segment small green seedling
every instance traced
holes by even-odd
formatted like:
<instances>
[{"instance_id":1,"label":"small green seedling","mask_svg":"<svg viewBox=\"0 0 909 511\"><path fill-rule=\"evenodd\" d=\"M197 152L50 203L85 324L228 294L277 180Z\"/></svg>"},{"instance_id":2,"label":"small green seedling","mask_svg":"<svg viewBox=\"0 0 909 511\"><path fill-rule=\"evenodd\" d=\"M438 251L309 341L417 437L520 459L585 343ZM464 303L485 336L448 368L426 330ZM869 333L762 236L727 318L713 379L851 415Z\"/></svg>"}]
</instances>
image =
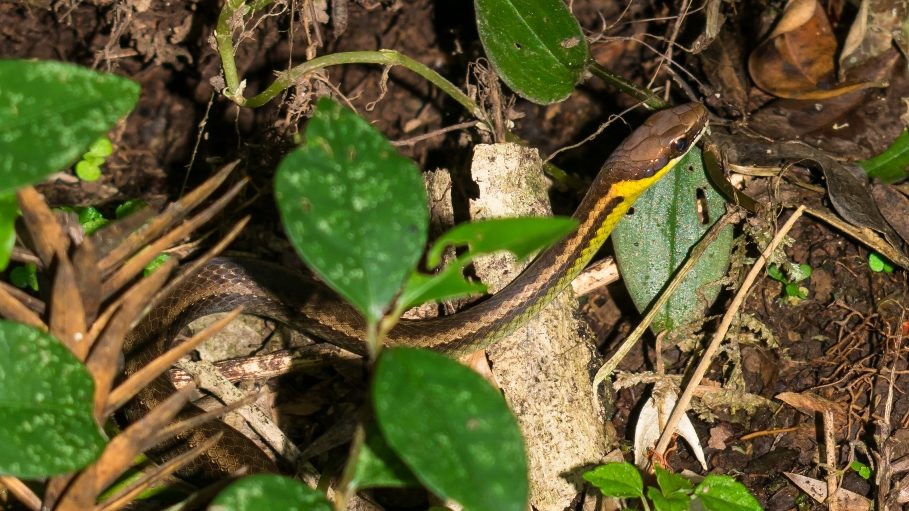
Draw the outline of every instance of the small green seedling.
<instances>
[{"instance_id":1,"label":"small green seedling","mask_svg":"<svg viewBox=\"0 0 909 511\"><path fill-rule=\"evenodd\" d=\"M82 159L76 163L75 168L76 175L81 179L85 181L95 181L99 179L101 175L101 166L112 153L113 149L112 143L106 136L102 136L92 144L87 152L82 155Z\"/></svg>"},{"instance_id":2,"label":"small green seedling","mask_svg":"<svg viewBox=\"0 0 909 511\"><path fill-rule=\"evenodd\" d=\"M29 262L22 266L18 266L12 269L9 276L11 283L17 287L24 289L29 288L37 292L39 289L37 277L37 267L35 263Z\"/></svg>"},{"instance_id":3,"label":"small green seedling","mask_svg":"<svg viewBox=\"0 0 909 511\"><path fill-rule=\"evenodd\" d=\"M645 510L666 511L681 511L691 509L703 509L709 511L734 510L749 511L763 509L746 487L730 476L709 474L696 486L686 478L655 466L656 486L648 486L645 495L643 479L635 466L624 462L614 462L599 466L583 474L584 478L599 489L604 496L618 498L639 498Z\"/></svg>"},{"instance_id":4,"label":"small green seedling","mask_svg":"<svg viewBox=\"0 0 909 511\"><path fill-rule=\"evenodd\" d=\"M143 271L143 276L146 277L150 275L161 266L165 264L169 260L171 256L165 253L162 253L158 255L147 265Z\"/></svg>"},{"instance_id":5,"label":"small green seedling","mask_svg":"<svg viewBox=\"0 0 909 511\"><path fill-rule=\"evenodd\" d=\"M891 273L895 270L893 264L891 263L881 255L875 252L871 252L868 257L869 266L872 271L878 273Z\"/></svg>"},{"instance_id":6,"label":"small green seedling","mask_svg":"<svg viewBox=\"0 0 909 511\"><path fill-rule=\"evenodd\" d=\"M867 465L861 462L856 460L850 464L850 468L854 471L861 477L867 481L871 477L873 472L871 468Z\"/></svg>"},{"instance_id":7,"label":"small green seedling","mask_svg":"<svg viewBox=\"0 0 909 511\"><path fill-rule=\"evenodd\" d=\"M792 304L796 304L807 297L809 291L806 287L798 285L800 282L805 281L811 276L812 269L808 264L788 265L785 271L776 265L769 266L767 271L769 276L773 279L783 284L785 299Z\"/></svg>"}]
</instances>

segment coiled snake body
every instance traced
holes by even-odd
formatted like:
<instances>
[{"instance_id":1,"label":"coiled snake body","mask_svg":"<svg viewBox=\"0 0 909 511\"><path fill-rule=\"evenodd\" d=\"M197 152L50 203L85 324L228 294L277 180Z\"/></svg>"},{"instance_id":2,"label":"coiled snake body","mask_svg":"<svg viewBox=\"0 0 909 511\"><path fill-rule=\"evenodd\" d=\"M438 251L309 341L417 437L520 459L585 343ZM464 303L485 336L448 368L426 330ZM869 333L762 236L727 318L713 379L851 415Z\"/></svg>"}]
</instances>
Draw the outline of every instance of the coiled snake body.
<instances>
[{"instance_id":1,"label":"coiled snake body","mask_svg":"<svg viewBox=\"0 0 909 511\"><path fill-rule=\"evenodd\" d=\"M574 215L580 226L572 234L540 255L524 272L497 294L462 312L444 317L415 321L401 321L391 332L386 344L424 347L457 356L490 346L536 313L581 272L638 196L665 174L689 151L706 129L707 111L701 104L688 104L657 112L620 144L603 166ZM177 288L148 314L127 341L127 374L132 372L168 349L169 342L180 329L194 319L211 313L228 311L242 305L246 312L271 318L343 348L365 354L364 325L359 315L349 306L309 280L282 267L262 261L215 258ZM214 480L244 467L251 471L277 471L273 461L248 438L222 422L211 422L180 436L179 440L192 447L219 432L223 438L184 471L192 480ZM134 421L174 392L173 384L161 377L142 391L126 409L127 418ZM187 415L198 413L197 408L188 406Z\"/></svg>"}]
</instances>

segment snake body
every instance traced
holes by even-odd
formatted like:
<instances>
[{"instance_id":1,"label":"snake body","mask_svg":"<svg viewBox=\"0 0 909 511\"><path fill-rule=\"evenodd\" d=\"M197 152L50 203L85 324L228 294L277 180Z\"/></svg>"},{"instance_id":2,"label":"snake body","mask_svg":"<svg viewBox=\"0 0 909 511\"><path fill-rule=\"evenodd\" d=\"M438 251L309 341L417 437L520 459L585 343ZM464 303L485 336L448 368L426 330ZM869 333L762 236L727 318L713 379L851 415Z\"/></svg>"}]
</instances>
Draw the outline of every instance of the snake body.
<instances>
[{"instance_id":1,"label":"snake body","mask_svg":"<svg viewBox=\"0 0 909 511\"><path fill-rule=\"evenodd\" d=\"M563 240L542 253L526 270L497 294L463 312L438 318L400 322L390 333L385 344L422 347L457 356L490 346L534 315L581 272L638 196L664 175L691 149L706 129L707 111L701 104L686 104L655 113L619 145L607 160L574 215L579 227ZM169 340L185 325L203 315L227 311L242 305L246 312L274 319L318 338L360 354L365 354L365 324L355 310L309 279L278 265L258 260L215 258L176 288L146 316L127 341L128 359L126 373L131 373L168 349ZM275 463L246 436L221 422L211 422L180 436L178 440L191 447L220 432L223 438L182 472L192 480L211 481L244 468L250 471L277 471ZM142 391L126 409L127 419L136 420L175 391L169 381L161 377ZM187 407L186 416L200 412L193 407Z\"/></svg>"}]
</instances>

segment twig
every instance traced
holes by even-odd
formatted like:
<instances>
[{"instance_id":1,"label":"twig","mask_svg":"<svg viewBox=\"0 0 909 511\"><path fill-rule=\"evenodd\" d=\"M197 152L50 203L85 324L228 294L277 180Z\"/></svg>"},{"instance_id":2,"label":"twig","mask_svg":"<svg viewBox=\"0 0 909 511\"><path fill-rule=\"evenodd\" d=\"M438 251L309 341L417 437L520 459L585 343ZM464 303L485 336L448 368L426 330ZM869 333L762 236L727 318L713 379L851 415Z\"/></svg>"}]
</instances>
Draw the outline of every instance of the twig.
<instances>
[{"instance_id":1,"label":"twig","mask_svg":"<svg viewBox=\"0 0 909 511\"><path fill-rule=\"evenodd\" d=\"M656 456L662 456L669 444L678 423L687 410L695 389L700 383L711 363L712 359L755 280L763 269L768 257L782 241L805 210L802 204L791 216L774 237L770 244L764 251L753 266L723 317L717 330L702 356L700 361L686 387L676 404L657 445L655 450Z\"/></svg>"}]
</instances>

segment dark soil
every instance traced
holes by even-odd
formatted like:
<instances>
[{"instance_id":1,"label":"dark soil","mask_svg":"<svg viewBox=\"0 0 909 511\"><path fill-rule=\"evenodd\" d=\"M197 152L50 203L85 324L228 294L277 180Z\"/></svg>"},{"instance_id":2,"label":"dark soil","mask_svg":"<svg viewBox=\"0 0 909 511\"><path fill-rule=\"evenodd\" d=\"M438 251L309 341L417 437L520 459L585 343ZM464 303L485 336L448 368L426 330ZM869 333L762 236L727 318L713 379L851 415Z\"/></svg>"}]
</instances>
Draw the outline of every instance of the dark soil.
<instances>
[{"instance_id":1,"label":"dark soil","mask_svg":"<svg viewBox=\"0 0 909 511\"><path fill-rule=\"evenodd\" d=\"M142 85L140 104L111 135L116 149L100 181L86 184L66 173L39 186L52 205L91 205L109 209L127 199L140 198L158 206L206 178L223 163L241 158L240 176L250 176L252 185L232 216L253 213L254 221L235 248L282 260L293 259L268 196L273 170L306 124L314 96L338 92L392 140L405 140L465 120L461 107L418 76L401 69L392 69L384 92L381 67L339 66L259 110L240 108L219 96L211 81L220 74L220 61L210 42L220 4L210 0L179 2L65 0L57 2L0 2L0 57L62 60L130 77ZM904 343L909 330L909 288L905 271L874 273L867 268L868 249L807 215L797 224L788 256L813 268L806 300L784 301L780 284L764 276L750 295L743 310L765 325L779 345L760 343L741 347L741 364L747 391L771 399L780 392L810 391L842 406L848 423L840 439L840 467L847 462L850 442L874 450L880 447L879 427L891 382L894 390L890 428L909 428L909 404ZM403 0L375 2L360 0L347 3L349 19L343 34L332 23L309 25L319 32L303 30L303 10L276 9L273 16L265 17L238 49L237 64L249 96L269 85L276 71L306 60L308 51L318 54L354 50L395 49L431 66L457 85L464 85L470 64L483 58L470 3ZM718 422L695 421L713 472L737 475L768 509L793 509L805 498L781 473L794 472L822 479L815 417L784 407L747 414L719 414ZM624 16L608 33L613 39L592 44L595 60L631 81L645 84L659 64L659 56L631 39L670 34L670 2L634 2L623 15L621 3L591 0L574 2L573 11L590 34ZM545 154L590 135L604 120L635 102L592 79L566 101L545 108L517 99L511 112L517 133ZM469 163L470 145L489 137L473 131L458 131L399 147L423 168L464 169ZM607 354L640 319L619 283L588 301L593 324ZM594 142L560 156L555 162L581 179L590 179L627 128L617 122ZM696 101L713 83L694 58L677 51L678 62L693 74L685 82L704 82L690 89ZM642 392L620 391L615 422L623 438L630 439L627 421ZM622 365L627 371L654 367L652 339ZM667 458L672 468L701 471L684 445ZM670 347L662 353L672 372L683 371L693 356ZM848 472L842 485L873 500L873 484ZM729 374L728 359L715 363L708 379L721 383ZM557 208L569 213L576 205L575 192L556 195ZM685 102L685 94L664 74L655 85L671 84L673 99ZM729 123L741 120L726 108L714 108ZM643 115L631 113L625 119L634 126ZM724 296L714 309L721 313L730 296ZM687 44L698 35L682 33ZM745 441L742 435L767 432Z\"/></svg>"}]
</instances>

